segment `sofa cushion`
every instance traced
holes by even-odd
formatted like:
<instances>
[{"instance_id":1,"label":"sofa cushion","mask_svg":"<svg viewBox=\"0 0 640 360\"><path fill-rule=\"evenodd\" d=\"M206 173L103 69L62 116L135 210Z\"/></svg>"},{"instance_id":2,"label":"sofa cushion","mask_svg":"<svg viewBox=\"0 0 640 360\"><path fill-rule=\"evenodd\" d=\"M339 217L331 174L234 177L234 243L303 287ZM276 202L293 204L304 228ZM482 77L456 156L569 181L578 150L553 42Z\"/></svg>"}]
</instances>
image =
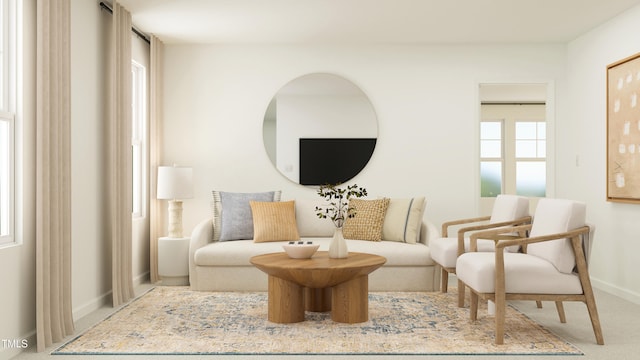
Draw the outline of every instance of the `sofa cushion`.
<instances>
[{"instance_id":1,"label":"sofa cushion","mask_svg":"<svg viewBox=\"0 0 640 360\"><path fill-rule=\"evenodd\" d=\"M369 253L383 256L388 259L384 266L433 266L435 264L431 257L429 247L421 243L413 244L402 243L391 241L381 241L377 242L362 240L347 240L347 244L349 252L358 252Z\"/></svg>"},{"instance_id":2,"label":"sofa cushion","mask_svg":"<svg viewBox=\"0 0 640 360\"><path fill-rule=\"evenodd\" d=\"M387 208L389 204L389 198L372 200L354 199L349 199L349 208L355 209L355 216L347 218L344 223L343 232L345 239L354 239L376 241L382 241L382 229Z\"/></svg>"},{"instance_id":3,"label":"sofa cushion","mask_svg":"<svg viewBox=\"0 0 640 360\"><path fill-rule=\"evenodd\" d=\"M413 244L417 242L419 236L422 219L426 203L425 197L417 197L413 198L391 198L384 219L382 233L382 240L403 242Z\"/></svg>"},{"instance_id":4,"label":"sofa cushion","mask_svg":"<svg viewBox=\"0 0 640 360\"><path fill-rule=\"evenodd\" d=\"M214 228L213 241L224 241L246 239L253 239L253 221L249 201L280 201L281 191L275 191L255 193L240 193L213 191L213 224Z\"/></svg>"},{"instance_id":5,"label":"sofa cushion","mask_svg":"<svg viewBox=\"0 0 640 360\"><path fill-rule=\"evenodd\" d=\"M296 219L298 226L299 235L302 237L332 237L335 231L335 227L330 219L322 219L317 216L315 209L318 206L322 206L326 205L326 201L318 197L313 198L297 198L295 201L295 207Z\"/></svg>"},{"instance_id":6,"label":"sofa cushion","mask_svg":"<svg viewBox=\"0 0 640 360\"><path fill-rule=\"evenodd\" d=\"M254 235L254 242L283 241L299 240L300 237L298 232L295 214L295 201L277 202L266 202L250 201L251 212L252 211Z\"/></svg>"},{"instance_id":7,"label":"sofa cushion","mask_svg":"<svg viewBox=\"0 0 640 360\"><path fill-rule=\"evenodd\" d=\"M287 244L287 241L277 242L268 242L256 243L251 240L238 240L240 241L219 242L211 243L197 250L194 255L194 261L197 266L251 266L249 259L253 256L275 252L284 252L282 245ZM387 260L384 266L431 266L435 265L430 255L429 247L423 244L410 244L387 241L376 242L363 240L346 240L349 252L358 252L369 253L384 256ZM311 241L320 245L318 251L328 251L329 245L331 241L331 237L302 237L303 242Z\"/></svg>"}]
</instances>

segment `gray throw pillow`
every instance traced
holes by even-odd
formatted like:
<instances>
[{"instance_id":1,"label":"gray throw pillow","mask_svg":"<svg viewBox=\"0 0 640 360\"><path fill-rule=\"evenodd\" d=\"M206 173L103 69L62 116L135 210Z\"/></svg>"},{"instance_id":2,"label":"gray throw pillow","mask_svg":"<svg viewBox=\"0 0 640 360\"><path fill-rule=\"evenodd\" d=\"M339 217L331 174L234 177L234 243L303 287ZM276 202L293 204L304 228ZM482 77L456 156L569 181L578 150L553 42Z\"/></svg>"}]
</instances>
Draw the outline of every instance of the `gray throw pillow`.
<instances>
[{"instance_id":1,"label":"gray throw pillow","mask_svg":"<svg viewBox=\"0 0 640 360\"><path fill-rule=\"evenodd\" d=\"M214 241L248 240L253 238L253 219L249 201L259 201L263 202L272 201L279 201L281 192L277 191L254 193L240 193L213 191L213 210Z\"/></svg>"}]
</instances>

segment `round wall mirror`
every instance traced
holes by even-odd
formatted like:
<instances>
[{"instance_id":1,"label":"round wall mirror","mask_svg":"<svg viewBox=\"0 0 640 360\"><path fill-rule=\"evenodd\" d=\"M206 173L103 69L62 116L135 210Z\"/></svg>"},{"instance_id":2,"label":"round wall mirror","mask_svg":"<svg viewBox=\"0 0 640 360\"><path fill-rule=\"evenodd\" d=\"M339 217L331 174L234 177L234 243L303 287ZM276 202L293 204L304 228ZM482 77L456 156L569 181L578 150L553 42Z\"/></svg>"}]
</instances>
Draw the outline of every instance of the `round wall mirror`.
<instances>
[{"instance_id":1,"label":"round wall mirror","mask_svg":"<svg viewBox=\"0 0 640 360\"><path fill-rule=\"evenodd\" d=\"M276 93L266 111L263 124L263 138L266 151L273 165L286 177L292 181L304 185L319 185L344 183L356 176L367 164L374 150L377 139L377 120L375 112L367 96L354 84L340 76L323 73L316 73L302 76L291 81Z\"/></svg>"}]
</instances>

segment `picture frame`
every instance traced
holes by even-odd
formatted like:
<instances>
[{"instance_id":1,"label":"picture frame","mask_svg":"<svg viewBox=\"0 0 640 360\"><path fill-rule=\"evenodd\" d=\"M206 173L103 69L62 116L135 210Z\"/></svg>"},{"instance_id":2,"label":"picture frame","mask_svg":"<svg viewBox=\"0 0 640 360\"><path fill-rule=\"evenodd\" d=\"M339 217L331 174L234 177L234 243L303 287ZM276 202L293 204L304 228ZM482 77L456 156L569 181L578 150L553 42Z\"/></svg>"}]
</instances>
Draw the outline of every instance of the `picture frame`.
<instances>
[{"instance_id":1,"label":"picture frame","mask_svg":"<svg viewBox=\"0 0 640 360\"><path fill-rule=\"evenodd\" d=\"M607 66L607 201L617 202L640 203L640 52Z\"/></svg>"}]
</instances>

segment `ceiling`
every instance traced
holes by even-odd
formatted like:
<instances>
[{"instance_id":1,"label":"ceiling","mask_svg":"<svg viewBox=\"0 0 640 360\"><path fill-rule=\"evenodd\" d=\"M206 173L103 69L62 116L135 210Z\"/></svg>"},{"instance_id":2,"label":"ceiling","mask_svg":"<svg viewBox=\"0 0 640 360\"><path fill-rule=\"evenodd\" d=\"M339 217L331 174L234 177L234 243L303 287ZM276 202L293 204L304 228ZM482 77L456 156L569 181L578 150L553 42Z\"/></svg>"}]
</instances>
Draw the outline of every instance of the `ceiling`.
<instances>
[{"instance_id":1,"label":"ceiling","mask_svg":"<svg viewBox=\"0 0 640 360\"><path fill-rule=\"evenodd\" d=\"M132 14L133 23L140 31L156 34L164 43L307 44L439 44L506 43L564 43L570 41L634 6L640 4L640 0L119 0Z\"/></svg>"}]
</instances>

